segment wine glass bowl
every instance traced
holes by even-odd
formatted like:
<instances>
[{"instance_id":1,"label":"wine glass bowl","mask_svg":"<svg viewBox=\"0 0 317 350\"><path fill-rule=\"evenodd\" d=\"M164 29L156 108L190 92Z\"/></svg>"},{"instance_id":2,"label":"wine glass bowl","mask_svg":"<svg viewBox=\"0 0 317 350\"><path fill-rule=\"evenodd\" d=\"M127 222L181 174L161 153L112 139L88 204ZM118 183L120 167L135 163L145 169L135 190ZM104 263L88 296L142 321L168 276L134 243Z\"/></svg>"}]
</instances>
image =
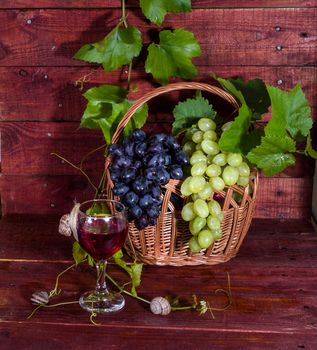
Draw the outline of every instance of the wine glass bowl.
<instances>
[{"instance_id":1,"label":"wine glass bowl","mask_svg":"<svg viewBox=\"0 0 317 350\"><path fill-rule=\"evenodd\" d=\"M90 312L103 313L107 313L120 310L124 306L125 302L123 296L119 293L114 293L109 291L106 284L106 268L107 260L115 253L121 249L124 244L127 235L128 229L127 215L125 206L121 203L113 200L100 199L83 202L80 207L77 218L77 232L79 244L96 262L97 274L96 290L84 293L80 298L79 302L81 307Z\"/></svg>"}]
</instances>

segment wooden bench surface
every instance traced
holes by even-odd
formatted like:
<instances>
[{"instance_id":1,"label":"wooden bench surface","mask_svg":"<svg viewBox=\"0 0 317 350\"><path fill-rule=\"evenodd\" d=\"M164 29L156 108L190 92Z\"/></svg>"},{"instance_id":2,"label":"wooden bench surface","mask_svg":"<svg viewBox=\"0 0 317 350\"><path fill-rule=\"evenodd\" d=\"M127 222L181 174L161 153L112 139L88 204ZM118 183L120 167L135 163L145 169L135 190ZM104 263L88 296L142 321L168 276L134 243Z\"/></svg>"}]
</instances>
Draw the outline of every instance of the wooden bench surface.
<instances>
[{"instance_id":1,"label":"wooden bench surface","mask_svg":"<svg viewBox=\"0 0 317 350\"><path fill-rule=\"evenodd\" d=\"M148 299L158 296L173 296L180 295L185 303L190 303L193 294L210 302L212 307L220 308L228 301L223 294L214 292L219 288L228 289L228 277L229 273L233 301L232 306L225 311L216 311L200 315L195 311L176 311L167 316L155 316L149 310L148 305L126 296L126 307L120 312L110 315L99 316L94 319L99 325L92 324L87 313L77 304L39 310L31 319L27 319L33 308L29 300L34 291L53 289L56 275L72 263L72 239L57 234L58 217L32 216L5 216L0 222L0 274L0 349L60 349L253 349L317 349L317 236L309 222L304 220L279 221L255 219L237 257L227 263L213 266L169 267L145 266L142 277L142 284L138 291L139 295ZM61 293L55 300L59 302L77 300L80 294L94 286L95 280L94 270L86 265L81 265L66 273L60 280ZM109 273L120 282L127 281L126 276L113 265L109 265Z\"/></svg>"}]
</instances>

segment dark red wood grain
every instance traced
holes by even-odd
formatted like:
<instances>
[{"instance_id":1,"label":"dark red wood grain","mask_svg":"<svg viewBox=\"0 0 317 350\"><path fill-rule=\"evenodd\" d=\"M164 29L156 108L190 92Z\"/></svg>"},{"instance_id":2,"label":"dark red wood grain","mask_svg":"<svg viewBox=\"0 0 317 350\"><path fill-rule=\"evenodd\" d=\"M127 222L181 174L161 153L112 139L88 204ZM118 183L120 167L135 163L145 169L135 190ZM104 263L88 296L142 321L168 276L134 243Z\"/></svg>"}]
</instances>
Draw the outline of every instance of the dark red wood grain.
<instances>
[{"instance_id":1,"label":"dark red wood grain","mask_svg":"<svg viewBox=\"0 0 317 350\"><path fill-rule=\"evenodd\" d=\"M42 214L62 214L70 210L75 199L80 202L94 196L94 191L83 176L71 175L4 175L1 180L1 184L2 210L3 214L15 213ZM262 218L279 218L283 219L300 218L309 218L311 214L312 192L312 177L304 178L261 178L258 191L258 201L255 213L255 217ZM96 185L99 182L93 178Z\"/></svg>"},{"instance_id":2,"label":"dark red wood grain","mask_svg":"<svg viewBox=\"0 0 317 350\"><path fill-rule=\"evenodd\" d=\"M98 177L103 168L105 157L104 158L105 147L100 149L105 143L104 139L100 130L80 128L78 123L36 122L12 122L0 124L0 128L2 135L2 159L1 166L3 175L16 175L20 174L37 175L44 175L79 174L80 171L67 163L68 160L78 168L83 160L82 168L89 176ZM314 160L303 156L298 156L296 165L287 169L283 173L275 175L278 177L306 177L313 176L314 170ZM152 123L146 125L145 129L152 133L165 131L171 133L171 123L153 120ZM59 158L58 155L64 159Z\"/></svg>"},{"instance_id":3,"label":"dark red wood grain","mask_svg":"<svg viewBox=\"0 0 317 350\"><path fill-rule=\"evenodd\" d=\"M247 9L196 9L190 13L168 16L165 23L165 27L183 27L194 32L202 47L204 55L194 61L199 65L255 65L259 66L268 65L278 66L283 65L316 65L316 49L315 40L317 33L317 8L249 8ZM89 11L73 10L41 10L25 11L14 10L0 12L0 20L3 28L0 49L0 66L26 66L26 56L28 66L47 66L84 65L81 61L74 62L72 56L84 44L101 40L109 30L113 28L120 17L119 10L93 10ZM150 26L140 18L140 12L132 9L129 13L129 24L138 26L142 30L145 42L149 42L148 30ZM276 32L276 26L282 27L282 31ZM204 35L207 31L211 35ZM281 50L276 49L280 46Z\"/></svg>"},{"instance_id":4,"label":"dark red wood grain","mask_svg":"<svg viewBox=\"0 0 317 350\"><path fill-rule=\"evenodd\" d=\"M32 0L2 0L0 4L0 8L67 8L120 8L121 4L120 0L89 0L91 1L83 0L37 0L36 3ZM316 6L316 0L238 0L192 0L192 6L195 7L246 7L309 7ZM139 5L139 0L127 0L126 3L127 7L134 7Z\"/></svg>"},{"instance_id":5,"label":"dark red wood grain","mask_svg":"<svg viewBox=\"0 0 317 350\"><path fill-rule=\"evenodd\" d=\"M215 294L217 288L228 289L227 273L229 273L233 304L225 311L214 311L214 317L209 313L201 315L192 311L174 312L164 317L151 314L148 305L126 296L126 308L118 314L95 317L100 326L91 325L89 315L76 304L38 311L30 320L25 319L33 309L28 299L35 290L49 290L53 288L57 274L71 264L71 240L56 234L58 218L41 216L9 216L0 221L0 234L7 249L0 247L0 269L2 277L0 281L0 337L2 349L57 349L77 349L81 347L99 347L101 340L113 349L127 349L132 347L162 349L210 349L211 344L214 349L307 349L314 350L317 344L316 328L317 322L315 290L315 281L317 277L317 256L313 253L317 243L317 237L308 221L298 220L279 221L273 220L254 220L237 257L226 263L212 266L170 267L144 266L141 285L138 291L139 295L149 300L158 295L180 295L183 303L189 303L193 293L210 302L213 307L220 307L226 303L226 298L221 293ZM54 302L60 302L77 300L80 294L94 285L95 275L93 268L83 265L73 269L60 278L61 293ZM108 271L117 281L124 282L128 277L111 263Z\"/></svg>"},{"instance_id":6,"label":"dark red wood grain","mask_svg":"<svg viewBox=\"0 0 317 350\"><path fill-rule=\"evenodd\" d=\"M87 161L84 161L82 168L87 174L94 176L100 174L103 170L105 158L104 156L105 148L101 148L105 143L104 139L100 130L81 128L78 123L53 123L19 122L17 123L3 123L1 127L3 156L2 161L2 174L54 174L58 175L65 174L80 174L79 170L74 168L66 162L69 161L78 167L87 154ZM97 151L88 156L89 152L93 152L95 149ZM61 159L58 155L66 160Z\"/></svg>"},{"instance_id":7,"label":"dark red wood grain","mask_svg":"<svg viewBox=\"0 0 317 350\"><path fill-rule=\"evenodd\" d=\"M126 89L127 75L122 71L105 75L103 69L94 69L86 67L1 67L0 72L0 121L79 121L84 111L86 101L81 94L90 87L101 84L118 84ZM211 79L211 72L223 77L239 77L246 80L259 78L263 79L266 83L286 89L291 89L298 83L300 83L314 112L313 115L316 120L317 94L315 87L317 83L317 67L276 67L262 66L258 67L250 66L212 66L199 67L200 74L196 80L212 84L216 83ZM144 69L137 66L132 75L132 82L138 84L138 91L130 94L130 99L135 100L155 87L149 76L144 74ZM82 91L74 85L85 75L87 80Z\"/></svg>"}]
</instances>

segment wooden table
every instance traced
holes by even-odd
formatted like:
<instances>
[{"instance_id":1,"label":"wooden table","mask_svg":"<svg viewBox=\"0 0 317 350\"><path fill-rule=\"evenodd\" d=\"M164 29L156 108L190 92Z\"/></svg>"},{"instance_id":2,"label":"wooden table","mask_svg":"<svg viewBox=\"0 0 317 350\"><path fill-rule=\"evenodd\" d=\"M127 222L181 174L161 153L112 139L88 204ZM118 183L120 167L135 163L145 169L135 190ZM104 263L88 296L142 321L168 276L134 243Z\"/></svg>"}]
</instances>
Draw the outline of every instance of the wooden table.
<instances>
[{"instance_id":1,"label":"wooden table","mask_svg":"<svg viewBox=\"0 0 317 350\"><path fill-rule=\"evenodd\" d=\"M194 311L178 311L166 316L156 316L149 311L148 305L126 296L126 309L112 315L98 316L95 320L99 325L92 324L87 313L76 304L38 311L31 319L27 319L33 308L29 300L32 293L39 290L52 290L56 275L72 263L71 249L72 240L57 234L58 221L57 217L7 216L0 221L0 265L1 273L0 296L0 349L43 349L47 350L78 349L259 349L317 349L317 237L309 222L301 220L283 222L268 220L255 220L237 257L222 265L177 268L145 266L139 295L149 299L161 295L181 295L185 302L191 301L191 294L208 300L213 307L222 307L227 301L224 295L214 293L217 288L227 289L227 272L230 277L233 305L225 311L208 313L201 315ZM85 265L73 269L63 276L60 282L62 292L55 302L77 300L80 294L95 284L95 274L93 269ZM126 276L114 266L110 266L109 273L121 282Z\"/></svg>"}]
</instances>

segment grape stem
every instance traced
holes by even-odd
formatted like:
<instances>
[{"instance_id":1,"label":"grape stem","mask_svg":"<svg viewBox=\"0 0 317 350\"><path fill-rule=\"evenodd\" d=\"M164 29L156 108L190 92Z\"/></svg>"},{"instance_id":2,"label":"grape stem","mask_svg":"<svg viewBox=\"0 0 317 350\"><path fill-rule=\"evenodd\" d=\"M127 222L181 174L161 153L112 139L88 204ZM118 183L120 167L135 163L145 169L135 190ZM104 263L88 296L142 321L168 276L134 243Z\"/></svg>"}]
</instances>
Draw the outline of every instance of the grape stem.
<instances>
[{"instance_id":1,"label":"grape stem","mask_svg":"<svg viewBox=\"0 0 317 350\"><path fill-rule=\"evenodd\" d=\"M57 157L68 164L72 167L81 172L83 176L87 179L88 183L94 188L95 191L99 190L97 188L92 182L87 174L82 169L71 162L65 158L61 156L54 152L53 152L50 154Z\"/></svg>"},{"instance_id":2,"label":"grape stem","mask_svg":"<svg viewBox=\"0 0 317 350\"><path fill-rule=\"evenodd\" d=\"M37 311L41 308L51 308L61 306L73 304L78 304L79 302L77 299L76 301L72 301L64 302L53 304L48 305L42 304L38 305L27 318L28 319L32 318Z\"/></svg>"},{"instance_id":3,"label":"grape stem","mask_svg":"<svg viewBox=\"0 0 317 350\"><path fill-rule=\"evenodd\" d=\"M150 301L138 296L139 295L135 295L129 292L119 285L110 275L106 274L106 276L111 282L112 283L119 289L119 291L128 295L139 300L149 304L151 303Z\"/></svg>"}]
</instances>

